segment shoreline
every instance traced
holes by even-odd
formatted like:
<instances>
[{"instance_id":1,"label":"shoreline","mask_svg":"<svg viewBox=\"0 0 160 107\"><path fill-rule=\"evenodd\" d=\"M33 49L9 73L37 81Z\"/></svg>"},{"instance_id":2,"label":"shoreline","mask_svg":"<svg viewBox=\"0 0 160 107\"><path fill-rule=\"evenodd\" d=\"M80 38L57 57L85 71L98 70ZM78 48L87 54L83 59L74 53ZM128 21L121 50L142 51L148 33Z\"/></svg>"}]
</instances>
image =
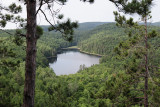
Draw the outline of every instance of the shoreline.
<instances>
[{"instance_id":1,"label":"shoreline","mask_svg":"<svg viewBox=\"0 0 160 107\"><path fill-rule=\"evenodd\" d=\"M100 56L98 57L103 57L104 55L97 54L93 53L88 53L90 52L83 51L79 49L80 52L83 53L91 55Z\"/></svg>"},{"instance_id":2,"label":"shoreline","mask_svg":"<svg viewBox=\"0 0 160 107\"><path fill-rule=\"evenodd\" d=\"M88 54L89 55L93 55L101 57L105 55L103 55L92 53L88 53L90 52L83 51L79 48L76 46L71 46L73 47L61 48L65 50L70 49L77 49L82 53Z\"/></svg>"}]
</instances>

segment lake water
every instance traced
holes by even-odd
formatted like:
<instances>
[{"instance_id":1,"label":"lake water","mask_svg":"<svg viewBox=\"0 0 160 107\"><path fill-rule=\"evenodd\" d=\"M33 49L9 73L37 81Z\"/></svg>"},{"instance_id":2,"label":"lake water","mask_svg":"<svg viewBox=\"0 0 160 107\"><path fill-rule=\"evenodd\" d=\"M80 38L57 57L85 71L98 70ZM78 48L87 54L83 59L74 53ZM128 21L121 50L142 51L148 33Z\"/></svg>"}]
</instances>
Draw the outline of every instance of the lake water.
<instances>
[{"instance_id":1,"label":"lake water","mask_svg":"<svg viewBox=\"0 0 160 107\"><path fill-rule=\"evenodd\" d=\"M99 64L99 61L100 57L92 55L87 55L89 54L82 53L77 50L65 50L61 52L62 53L57 54L57 58L51 63L49 65L54 71L56 75L64 75L73 74L77 72L80 68L80 65L86 65L84 66L89 67L95 64Z\"/></svg>"}]
</instances>

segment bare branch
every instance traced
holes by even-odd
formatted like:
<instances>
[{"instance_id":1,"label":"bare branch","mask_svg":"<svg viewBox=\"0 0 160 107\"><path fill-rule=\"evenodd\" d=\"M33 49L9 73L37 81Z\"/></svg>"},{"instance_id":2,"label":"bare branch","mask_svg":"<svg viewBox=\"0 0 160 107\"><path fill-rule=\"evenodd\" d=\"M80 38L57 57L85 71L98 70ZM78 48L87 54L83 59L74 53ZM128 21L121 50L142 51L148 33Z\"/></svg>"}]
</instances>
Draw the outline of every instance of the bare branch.
<instances>
[{"instance_id":1,"label":"bare branch","mask_svg":"<svg viewBox=\"0 0 160 107\"><path fill-rule=\"evenodd\" d=\"M55 25L56 23L54 19L54 13L56 14L57 12L53 10L53 12L52 12L51 8L50 8L48 3L49 10L52 16ZM53 12L55 12L53 13Z\"/></svg>"},{"instance_id":2,"label":"bare branch","mask_svg":"<svg viewBox=\"0 0 160 107\"><path fill-rule=\"evenodd\" d=\"M64 5L64 4L55 0L56 3L60 5Z\"/></svg>"},{"instance_id":3,"label":"bare branch","mask_svg":"<svg viewBox=\"0 0 160 107\"><path fill-rule=\"evenodd\" d=\"M43 14L44 15L47 22L54 28L56 27L48 20L48 19L46 15L43 10L40 9L40 10ZM62 33L63 35L63 32L61 30L57 29L56 30Z\"/></svg>"},{"instance_id":4,"label":"bare branch","mask_svg":"<svg viewBox=\"0 0 160 107\"><path fill-rule=\"evenodd\" d=\"M36 15L37 15L41 8L43 4L43 0L41 0L40 5L36 13Z\"/></svg>"},{"instance_id":5,"label":"bare branch","mask_svg":"<svg viewBox=\"0 0 160 107\"><path fill-rule=\"evenodd\" d=\"M46 15L43 10L40 9L40 10L43 14L47 22L53 27L55 26L48 20L48 19Z\"/></svg>"}]
</instances>

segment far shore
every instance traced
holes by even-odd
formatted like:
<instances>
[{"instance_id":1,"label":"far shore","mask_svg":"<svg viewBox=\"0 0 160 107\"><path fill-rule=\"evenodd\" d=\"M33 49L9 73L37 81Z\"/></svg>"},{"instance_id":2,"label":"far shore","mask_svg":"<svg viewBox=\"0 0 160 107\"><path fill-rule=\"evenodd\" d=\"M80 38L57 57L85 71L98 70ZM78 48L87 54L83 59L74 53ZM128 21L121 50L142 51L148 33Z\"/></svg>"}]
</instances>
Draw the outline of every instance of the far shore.
<instances>
[{"instance_id":1,"label":"far shore","mask_svg":"<svg viewBox=\"0 0 160 107\"><path fill-rule=\"evenodd\" d=\"M73 47L61 48L64 49L77 49L81 52L86 54L98 56L101 57L105 55L103 55L92 53L88 53L90 52L83 51L79 48L76 46L71 46Z\"/></svg>"}]
</instances>

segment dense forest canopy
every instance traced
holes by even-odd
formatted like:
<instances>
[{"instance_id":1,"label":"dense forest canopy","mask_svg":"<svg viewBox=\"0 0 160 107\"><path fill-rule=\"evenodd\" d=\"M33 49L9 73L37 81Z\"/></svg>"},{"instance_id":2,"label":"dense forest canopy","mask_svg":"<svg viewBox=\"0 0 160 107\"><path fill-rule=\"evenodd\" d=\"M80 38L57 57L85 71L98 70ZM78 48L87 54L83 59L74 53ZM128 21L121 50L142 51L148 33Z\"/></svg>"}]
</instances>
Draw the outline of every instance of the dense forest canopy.
<instances>
[{"instance_id":1,"label":"dense forest canopy","mask_svg":"<svg viewBox=\"0 0 160 107\"><path fill-rule=\"evenodd\" d=\"M66 106L72 107L79 106L77 107L88 106L99 106L104 107L113 105L120 106L124 106L137 100L136 98L131 102L126 100L129 98L134 97L135 93L136 93L138 97L142 93L131 92L132 88L126 81L130 78L126 73L122 65L126 63L124 60L120 60L116 59L116 55L113 51L120 41L124 41L129 37L124 33L125 29L117 27L114 23L102 23L102 25L98 25L91 29L89 25L85 25L83 30L83 26L79 25L82 29L76 29L74 36L76 38L80 38L79 41L73 40L78 46L81 50L98 54L104 55L101 59L101 64L88 68L75 74L60 76L56 76L54 72L48 66L49 63L47 57L54 55L62 48L68 47L74 44L66 41L61 37L60 33L44 31L44 33L38 41L37 50L37 66L35 98L35 106ZM17 58L5 55L5 60L9 62L14 61L15 65L19 60L19 65L11 67L7 66L1 66L1 75L0 79L1 83L1 96L2 100L0 101L1 106L21 106L23 101L24 76L25 52L25 42L22 46L17 46L13 41L14 37L7 34L1 31L0 40L9 39L4 43L0 42L1 49L7 46L7 50L12 50L16 55ZM152 45L155 49L151 58L154 59L151 61L159 66L160 56L160 52L159 43L160 39L159 36L151 40ZM158 88L155 84L153 96L150 98L150 102L156 105L159 105L159 85ZM159 27L155 26L150 26L150 29L154 29L160 33ZM155 80L156 84L159 84L159 79ZM13 30L6 30L9 32L16 32ZM89 28L87 31L86 26ZM104 48L98 48L102 46ZM3 62L2 58L0 61ZM96 45L93 47L94 43ZM119 90L116 88L119 87ZM9 48L9 46L13 46ZM86 45L83 47L81 46Z\"/></svg>"},{"instance_id":2,"label":"dense forest canopy","mask_svg":"<svg viewBox=\"0 0 160 107\"><path fill-rule=\"evenodd\" d=\"M63 21L64 16L53 9L53 3L56 3L61 6L66 4L67 0L18 0L26 6L27 18L25 19L18 15L18 13L22 12L22 6L15 3L10 4L7 6L0 4L0 27L4 29L8 22L16 23L21 29L10 30L0 29L0 106L5 107L11 106L14 107L20 106L27 107L51 106L58 107L107 107L113 106L120 107L131 106L158 107L160 104L160 43L159 45L160 37L160 23L150 23L148 22L151 17L151 9L153 0L108 0L111 2L117 7L119 12L114 12L116 23L110 22L94 22L80 23L78 29L78 22L73 22L69 19ZM84 67L74 74L57 76L51 68L49 68L49 57L56 56L59 50L69 47L75 45L80 52L102 56L100 60L100 64L88 68ZM41 26L37 25L37 16L40 12L51 26ZM142 23L134 22L134 18L126 18L125 14L137 14L141 19ZM42 7L44 7L50 12L53 19L56 18L56 20L49 20L47 15ZM94 0L81 0L84 2L94 3ZM122 11L124 14L120 15Z\"/></svg>"}]
</instances>

